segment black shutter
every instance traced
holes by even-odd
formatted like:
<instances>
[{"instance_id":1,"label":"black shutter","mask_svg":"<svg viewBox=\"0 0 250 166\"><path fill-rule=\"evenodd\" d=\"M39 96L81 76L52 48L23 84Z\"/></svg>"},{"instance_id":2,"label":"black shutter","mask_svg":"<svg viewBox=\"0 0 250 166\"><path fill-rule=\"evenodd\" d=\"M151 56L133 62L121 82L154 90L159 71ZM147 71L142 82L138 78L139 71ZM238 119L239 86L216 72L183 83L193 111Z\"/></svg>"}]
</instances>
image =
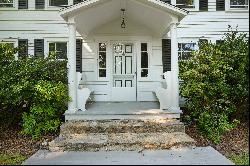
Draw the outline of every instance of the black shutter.
<instances>
[{"instance_id":1,"label":"black shutter","mask_svg":"<svg viewBox=\"0 0 250 166\"><path fill-rule=\"evenodd\" d=\"M199 10L202 11L208 11L208 0L199 0Z\"/></svg>"},{"instance_id":2,"label":"black shutter","mask_svg":"<svg viewBox=\"0 0 250 166\"><path fill-rule=\"evenodd\" d=\"M216 10L219 11L225 11L225 0L216 0Z\"/></svg>"},{"instance_id":3,"label":"black shutter","mask_svg":"<svg viewBox=\"0 0 250 166\"><path fill-rule=\"evenodd\" d=\"M28 0L19 0L18 3L18 9L28 9Z\"/></svg>"},{"instance_id":4,"label":"black shutter","mask_svg":"<svg viewBox=\"0 0 250 166\"><path fill-rule=\"evenodd\" d=\"M74 5L78 3L85 1L83 0L74 0L73 3Z\"/></svg>"},{"instance_id":5,"label":"black shutter","mask_svg":"<svg viewBox=\"0 0 250 166\"><path fill-rule=\"evenodd\" d=\"M35 9L44 9L45 7L45 0L35 0Z\"/></svg>"},{"instance_id":6,"label":"black shutter","mask_svg":"<svg viewBox=\"0 0 250 166\"><path fill-rule=\"evenodd\" d=\"M171 0L160 0L163 2L171 4Z\"/></svg>"},{"instance_id":7,"label":"black shutter","mask_svg":"<svg viewBox=\"0 0 250 166\"><path fill-rule=\"evenodd\" d=\"M82 72L82 40L81 39L77 39L76 42L76 72Z\"/></svg>"},{"instance_id":8,"label":"black shutter","mask_svg":"<svg viewBox=\"0 0 250 166\"><path fill-rule=\"evenodd\" d=\"M166 71L171 71L171 39L162 39L162 55L163 69L163 73L168 72Z\"/></svg>"},{"instance_id":9,"label":"black shutter","mask_svg":"<svg viewBox=\"0 0 250 166\"><path fill-rule=\"evenodd\" d=\"M44 57L44 39L35 39L34 42L34 56L37 57Z\"/></svg>"},{"instance_id":10,"label":"black shutter","mask_svg":"<svg viewBox=\"0 0 250 166\"><path fill-rule=\"evenodd\" d=\"M29 56L28 55L28 39L18 39L18 49L19 47L18 56L20 58Z\"/></svg>"}]
</instances>

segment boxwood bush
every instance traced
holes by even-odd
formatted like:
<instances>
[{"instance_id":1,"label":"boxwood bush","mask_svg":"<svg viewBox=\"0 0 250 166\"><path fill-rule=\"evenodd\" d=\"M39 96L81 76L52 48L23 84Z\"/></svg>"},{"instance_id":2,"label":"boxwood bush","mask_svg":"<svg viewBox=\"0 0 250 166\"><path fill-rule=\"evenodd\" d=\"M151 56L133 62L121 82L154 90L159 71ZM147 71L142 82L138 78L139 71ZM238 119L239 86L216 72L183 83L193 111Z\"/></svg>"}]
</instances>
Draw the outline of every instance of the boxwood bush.
<instances>
[{"instance_id":1,"label":"boxwood bush","mask_svg":"<svg viewBox=\"0 0 250 166\"><path fill-rule=\"evenodd\" d=\"M20 58L19 60L15 60L14 54L19 50L8 44L0 44L0 114L2 121L0 122L7 124L14 124L21 123L24 128L25 134L30 134L37 138L47 131L57 131L54 129L59 127L59 120L66 109L67 103L67 71L66 67L67 61L65 60L61 61L57 60L55 56L50 56L46 58L38 58L32 57Z\"/></svg>"},{"instance_id":2,"label":"boxwood bush","mask_svg":"<svg viewBox=\"0 0 250 166\"><path fill-rule=\"evenodd\" d=\"M181 87L181 94L186 100L186 106L191 113L191 117L196 121L200 131L208 137L208 138L216 143L220 143L220 138L222 134L236 127L239 122L241 113L248 113L249 87L249 62L248 39L246 38L246 34L240 34L236 31L229 29L228 33L223 37L222 42L217 43L205 42L200 42L198 51L193 52L189 60L184 60L180 62L180 79L184 81Z\"/></svg>"}]
</instances>

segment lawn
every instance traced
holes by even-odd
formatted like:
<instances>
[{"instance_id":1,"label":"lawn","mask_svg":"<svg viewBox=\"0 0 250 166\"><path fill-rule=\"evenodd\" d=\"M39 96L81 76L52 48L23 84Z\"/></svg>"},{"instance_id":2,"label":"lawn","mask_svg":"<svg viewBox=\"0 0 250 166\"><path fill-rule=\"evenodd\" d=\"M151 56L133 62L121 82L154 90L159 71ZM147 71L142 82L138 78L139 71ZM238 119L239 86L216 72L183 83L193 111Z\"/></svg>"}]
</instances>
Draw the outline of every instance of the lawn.
<instances>
[{"instance_id":1,"label":"lawn","mask_svg":"<svg viewBox=\"0 0 250 166\"><path fill-rule=\"evenodd\" d=\"M241 153L243 154L235 155L235 154L230 157L231 162L232 161L237 165L249 165L249 153Z\"/></svg>"},{"instance_id":2,"label":"lawn","mask_svg":"<svg viewBox=\"0 0 250 166\"><path fill-rule=\"evenodd\" d=\"M0 165L21 165L23 161L24 161L28 158L24 156L19 154L0 154Z\"/></svg>"}]
</instances>

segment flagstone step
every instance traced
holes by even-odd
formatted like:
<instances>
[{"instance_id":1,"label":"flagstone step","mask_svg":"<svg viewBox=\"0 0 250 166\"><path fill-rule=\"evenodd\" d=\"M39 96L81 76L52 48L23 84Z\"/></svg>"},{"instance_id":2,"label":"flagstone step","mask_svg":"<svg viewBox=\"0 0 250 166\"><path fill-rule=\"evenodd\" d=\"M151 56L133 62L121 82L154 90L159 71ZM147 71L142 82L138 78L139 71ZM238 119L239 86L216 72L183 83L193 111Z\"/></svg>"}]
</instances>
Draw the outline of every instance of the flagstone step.
<instances>
[{"instance_id":1,"label":"flagstone step","mask_svg":"<svg viewBox=\"0 0 250 166\"><path fill-rule=\"evenodd\" d=\"M88 121L68 122L64 123L61 127L61 135L75 134L94 133L124 133L128 132L133 133L146 133L163 132L167 133L176 132L185 132L185 129L184 124L177 120L159 119L156 119L152 120L117 120L95 121Z\"/></svg>"},{"instance_id":2,"label":"flagstone step","mask_svg":"<svg viewBox=\"0 0 250 166\"><path fill-rule=\"evenodd\" d=\"M184 133L180 132L168 133L161 132L159 133L99 133L77 134L73 134L65 136L61 136L49 143L49 149L52 151L105 151L103 150L109 151L113 151L128 150L132 151L145 150L156 150L176 148L183 147L195 147L195 141Z\"/></svg>"}]
</instances>

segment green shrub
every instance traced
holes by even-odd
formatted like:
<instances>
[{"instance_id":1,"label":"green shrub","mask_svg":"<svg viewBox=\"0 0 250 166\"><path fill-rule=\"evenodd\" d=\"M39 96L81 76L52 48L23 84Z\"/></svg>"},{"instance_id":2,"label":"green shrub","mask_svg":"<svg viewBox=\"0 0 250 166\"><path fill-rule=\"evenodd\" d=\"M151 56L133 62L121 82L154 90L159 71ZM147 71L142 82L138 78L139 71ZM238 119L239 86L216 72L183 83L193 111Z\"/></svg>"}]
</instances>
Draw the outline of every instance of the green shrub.
<instances>
[{"instance_id":1,"label":"green shrub","mask_svg":"<svg viewBox=\"0 0 250 166\"><path fill-rule=\"evenodd\" d=\"M40 81L35 87L35 91L34 96L35 102L31 109L29 113L24 112L23 117L23 133L26 134L30 134L35 139L40 138L40 136L46 133L51 132L57 132L61 124L60 117L65 111L65 104L67 103L68 99L67 93L67 89L66 85L60 82L58 83L52 83L48 81Z\"/></svg>"},{"instance_id":2,"label":"green shrub","mask_svg":"<svg viewBox=\"0 0 250 166\"><path fill-rule=\"evenodd\" d=\"M191 112L192 118L197 121L198 126L200 130L216 143L218 143L222 134L232 129L238 124L240 119L239 115L243 112L248 112L249 75L248 42L246 39L246 34L240 34L236 31L229 31L225 36L223 42L216 44L209 42L205 42L199 43L200 49L192 54L189 60L181 61L180 64L180 77L183 81L181 88L181 94L186 100L186 106Z\"/></svg>"},{"instance_id":3,"label":"green shrub","mask_svg":"<svg viewBox=\"0 0 250 166\"><path fill-rule=\"evenodd\" d=\"M57 99L65 95L60 93L67 93L67 88L59 89L57 88L62 88L62 85L67 85L67 70L66 66L67 62L66 60L60 61L55 58L50 56L46 58L42 58L28 57L15 60L14 55L18 50L18 49L6 44L0 44L0 77L1 75L0 84L0 118L4 120L0 123L18 123L22 122L26 123L22 119L22 114L26 112L27 117L39 108L44 108L44 112L48 111L52 111L49 104L41 106L41 101L45 100L43 95L38 95L38 87L41 86L41 88L47 88L48 92L55 87L58 93L56 97ZM56 117L61 117L63 109L65 112L67 104L64 100L50 100L54 110ZM27 127L27 124L22 126ZM37 114L32 114L35 116Z\"/></svg>"}]
</instances>

